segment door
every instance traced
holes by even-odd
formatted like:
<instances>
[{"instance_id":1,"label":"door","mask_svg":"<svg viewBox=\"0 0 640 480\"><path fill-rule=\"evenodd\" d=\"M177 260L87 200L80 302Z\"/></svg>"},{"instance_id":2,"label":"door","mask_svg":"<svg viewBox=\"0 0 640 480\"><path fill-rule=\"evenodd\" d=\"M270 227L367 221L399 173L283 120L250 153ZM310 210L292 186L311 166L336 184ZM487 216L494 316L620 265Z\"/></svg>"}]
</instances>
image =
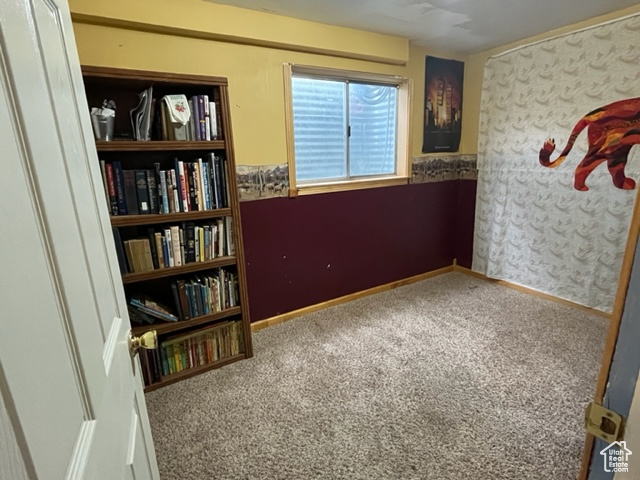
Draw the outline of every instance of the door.
<instances>
[{"instance_id":1,"label":"door","mask_svg":"<svg viewBox=\"0 0 640 480\"><path fill-rule=\"evenodd\" d=\"M16 0L0 2L0 190L1 194L0 221L0 478L85 479L159 478L143 394L138 360L132 361L128 351L129 321L101 182L68 7L65 0Z\"/></svg>"},{"instance_id":2,"label":"door","mask_svg":"<svg viewBox=\"0 0 640 480\"><path fill-rule=\"evenodd\" d=\"M595 394L594 401L610 409L626 418L629 414L640 367L640 354L638 348L640 340L640 246L639 238L640 230L640 191L636 197L620 278L602 363ZM615 475L625 478L624 474L618 474L612 469L605 470L604 463L603 450L608 447L608 442L587 435L580 479L599 480L613 480ZM624 439L628 448L632 451L639 449L637 432L632 429L624 432ZM631 478L640 478L638 472L630 470Z\"/></svg>"}]
</instances>

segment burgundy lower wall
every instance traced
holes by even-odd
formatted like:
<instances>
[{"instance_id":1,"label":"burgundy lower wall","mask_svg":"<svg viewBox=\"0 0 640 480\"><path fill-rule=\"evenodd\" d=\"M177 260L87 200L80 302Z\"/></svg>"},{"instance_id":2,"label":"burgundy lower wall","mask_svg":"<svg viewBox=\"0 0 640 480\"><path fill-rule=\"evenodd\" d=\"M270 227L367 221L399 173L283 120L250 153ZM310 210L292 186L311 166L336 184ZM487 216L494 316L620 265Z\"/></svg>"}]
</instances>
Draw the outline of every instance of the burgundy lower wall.
<instances>
[{"instance_id":1,"label":"burgundy lower wall","mask_svg":"<svg viewBox=\"0 0 640 480\"><path fill-rule=\"evenodd\" d=\"M470 242L459 239L456 230L460 228L458 211L471 194L471 190L460 193L459 184L476 182L456 180L450 181L371 189L286 198L275 198L241 203L243 235L247 267L247 278L251 320L256 321L387 283L451 265L456 254L470 259Z\"/></svg>"},{"instance_id":2,"label":"burgundy lower wall","mask_svg":"<svg viewBox=\"0 0 640 480\"><path fill-rule=\"evenodd\" d=\"M458 205L456 221L455 246L455 257L457 260L457 264L470 269L472 264L474 227L475 217L475 208L477 180L458 180Z\"/></svg>"}]
</instances>

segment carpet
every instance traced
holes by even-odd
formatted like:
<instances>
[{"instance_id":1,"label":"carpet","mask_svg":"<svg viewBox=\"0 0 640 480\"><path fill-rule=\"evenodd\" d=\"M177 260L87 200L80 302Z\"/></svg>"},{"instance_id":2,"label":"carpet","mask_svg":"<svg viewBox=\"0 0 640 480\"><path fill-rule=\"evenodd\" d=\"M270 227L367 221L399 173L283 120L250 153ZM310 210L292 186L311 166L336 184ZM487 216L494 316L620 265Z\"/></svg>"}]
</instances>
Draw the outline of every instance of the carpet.
<instances>
[{"instance_id":1,"label":"carpet","mask_svg":"<svg viewBox=\"0 0 640 480\"><path fill-rule=\"evenodd\" d=\"M253 334L255 357L152 392L146 398L162 479L433 479L554 479L576 479L584 440L582 409L592 399L608 324L602 317L458 273L450 273L301 317Z\"/></svg>"}]
</instances>

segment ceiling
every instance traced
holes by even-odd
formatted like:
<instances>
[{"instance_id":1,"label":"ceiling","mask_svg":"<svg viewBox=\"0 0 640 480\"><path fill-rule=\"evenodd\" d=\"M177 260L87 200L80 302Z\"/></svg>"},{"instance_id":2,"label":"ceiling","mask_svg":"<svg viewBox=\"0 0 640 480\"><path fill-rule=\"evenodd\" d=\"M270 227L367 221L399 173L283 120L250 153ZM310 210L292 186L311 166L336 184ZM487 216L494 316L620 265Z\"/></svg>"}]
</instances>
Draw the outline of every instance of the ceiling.
<instances>
[{"instance_id":1,"label":"ceiling","mask_svg":"<svg viewBox=\"0 0 640 480\"><path fill-rule=\"evenodd\" d=\"M219 3L328 24L337 25L409 38L416 44L436 50L462 54L479 52L630 6L637 5L638 0L432 0L428 3L417 0L209 0Z\"/></svg>"}]
</instances>

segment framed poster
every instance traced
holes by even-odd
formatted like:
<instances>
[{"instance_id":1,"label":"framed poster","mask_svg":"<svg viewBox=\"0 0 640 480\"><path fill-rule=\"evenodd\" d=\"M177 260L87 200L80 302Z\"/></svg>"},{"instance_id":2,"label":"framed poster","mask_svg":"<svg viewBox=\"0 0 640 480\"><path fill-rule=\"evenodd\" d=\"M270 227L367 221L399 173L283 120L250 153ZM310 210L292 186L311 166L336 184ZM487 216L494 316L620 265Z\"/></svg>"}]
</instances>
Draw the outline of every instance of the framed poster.
<instances>
[{"instance_id":1,"label":"framed poster","mask_svg":"<svg viewBox=\"0 0 640 480\"><path fill-rule=\"evenodd\" d=\"M464 68L463 62L430 56L426 56L425 73L425 96L423 142L422 153L441 152L458 152L461 136L463 80Z\"/></svg>"}]
</instances>

